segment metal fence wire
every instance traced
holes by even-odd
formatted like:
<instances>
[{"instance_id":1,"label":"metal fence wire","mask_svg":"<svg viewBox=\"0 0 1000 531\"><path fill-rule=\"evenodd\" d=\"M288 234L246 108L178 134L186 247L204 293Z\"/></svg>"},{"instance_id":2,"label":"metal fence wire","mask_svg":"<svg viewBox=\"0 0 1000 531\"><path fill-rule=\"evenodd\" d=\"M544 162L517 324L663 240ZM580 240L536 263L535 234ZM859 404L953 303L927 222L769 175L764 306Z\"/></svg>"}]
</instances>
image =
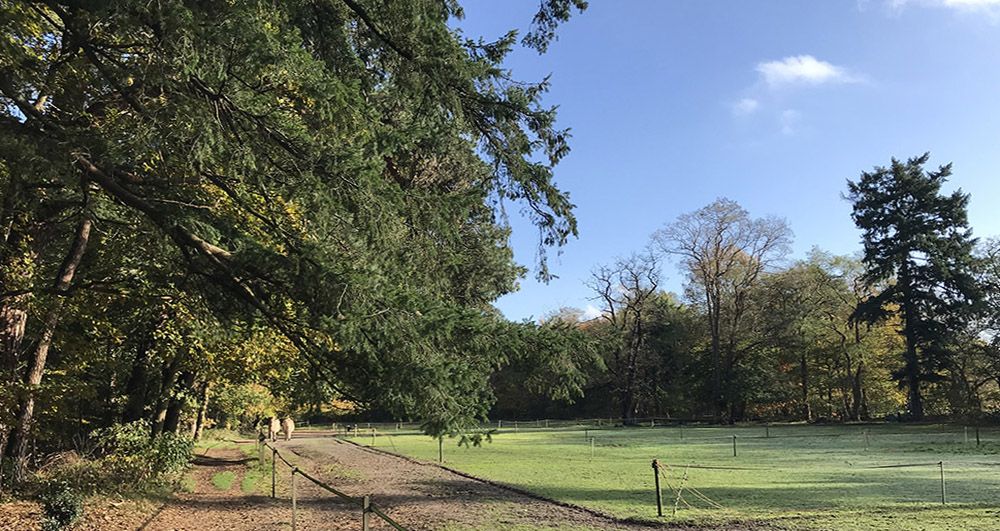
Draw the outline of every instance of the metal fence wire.
<instances>
[{"instance_id":1,"label":"metal fence wire","mask_svg":"<svg viewBox=\"0 0 1000 531\"><path fill-rule=\"evenodd\" d=\"M371 514L376 516L398 531L408 531L407 529L387 515L384 510L373 503L370 495L358 497L349 495L315 478L287 460L278 450L266 442L259 442L259 462L264 463L264 447L271 449L271 497L276 499L277 469L276 465L279 460L291 469L291 495L292 515L291 526L293 530L297 530L297 487L296 476L300 476L326 491L349 503L354 504L360 509L361 515L362 531L369 531L371 524Z\"/></svg>"}]
</instances>

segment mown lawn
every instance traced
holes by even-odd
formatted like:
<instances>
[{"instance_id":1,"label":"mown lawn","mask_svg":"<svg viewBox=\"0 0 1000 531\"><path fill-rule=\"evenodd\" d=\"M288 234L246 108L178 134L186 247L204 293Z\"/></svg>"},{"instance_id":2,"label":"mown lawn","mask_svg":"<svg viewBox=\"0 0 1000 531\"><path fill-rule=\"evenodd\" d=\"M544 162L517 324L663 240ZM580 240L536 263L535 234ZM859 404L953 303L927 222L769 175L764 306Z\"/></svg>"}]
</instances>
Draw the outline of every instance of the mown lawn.
<instances>
[{"instance_id":1,"label":"mown lawn","mask_svg":"<svg viewBox=\"0 0 1000 531\"><path fill-rule=\"evenodd\" d=\"M980 446L976 445L973 429L968 430L969 443L962 426L934 425L871 425L829 426L777 425L766 429L762 426L716 427L569 428L504 430L481 448L458 447L456 438L444 440L445 465L479 476L518 486L552 498L596 508L618 516L667 522L706 523L766 521L791 529L1000 529L1000 430L982 429ZM426 436L387 429L379 432L375 446L432 462L438 459L438 442ZM657 518L651 461L655 458L665 465L662 483L665 517ZM944 462L947 504L942 506L939 460ZM372 444L368 434L354 438L360 444ZM737 436L737 457L733 457L732 434ZM679 503L673 488L684 485ZM920 466L888 468L912 463Z\"/></svg>"}]
</instances>

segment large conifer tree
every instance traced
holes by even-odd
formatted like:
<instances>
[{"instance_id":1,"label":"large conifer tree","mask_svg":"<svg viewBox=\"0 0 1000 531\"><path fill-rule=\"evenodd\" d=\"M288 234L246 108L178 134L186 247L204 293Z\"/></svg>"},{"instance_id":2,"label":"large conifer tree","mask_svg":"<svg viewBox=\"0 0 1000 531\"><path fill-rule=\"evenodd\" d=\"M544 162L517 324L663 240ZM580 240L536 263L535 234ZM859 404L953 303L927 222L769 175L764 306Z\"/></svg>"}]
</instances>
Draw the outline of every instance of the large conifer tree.
<instances>
[{"instance_id":1,"label":"large conifer tree","mask_svg":"<svg viewBox=\"0 0 1000 531\"><path fill-rule=\"evenodd\" d=\"M898 311L906 344L903 368L895 375L908 390L908 411L913 420L925 416L920 384L939 379L941 371L948 366L950 356L947 344L979 296L973 272L972 250L975 244L967 218L968 195L959 190L949 194L942 194L941 188L951 174L951 164L945 165L932 172L924 169L930 153L903 162L893 158L889 167L877 167L869 172L863 172L857 181L848 181L849 197L853 204L852 218L863 233L865 280L871 285L888 281L880 292L860 304L854 315L854 319L876 322Z\"/></svg>"}]
</instances>

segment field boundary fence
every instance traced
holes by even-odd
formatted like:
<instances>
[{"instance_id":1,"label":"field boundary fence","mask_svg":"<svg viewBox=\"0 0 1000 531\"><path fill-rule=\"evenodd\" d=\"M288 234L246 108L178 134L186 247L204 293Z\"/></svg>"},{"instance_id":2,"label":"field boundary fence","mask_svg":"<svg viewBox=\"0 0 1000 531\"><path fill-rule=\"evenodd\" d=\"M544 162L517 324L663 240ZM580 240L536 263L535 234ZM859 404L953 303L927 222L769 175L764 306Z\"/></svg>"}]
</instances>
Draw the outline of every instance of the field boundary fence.
<instances>
[{"instance_id":1,"label":"field boundary fence","mask_svg":"<svg viewBox=\"0 0 1000 531\"><path fill-rule=\"evenodd\" d=\"M682 497L685 490L697 498L707 503L710 507L723 508L721 504L701 492L688 482L688 470L721 470L744 471L777 472L789 472L793 470L786 467L760 466L726 466L672 463L662 462L658 459L654 459L651 464L654 476L655 496L658 516L663 516L663 509L661 483L667 486L675 500L672 512L675 516L681 502L689 508L694 508ZM937 468L939 472L940 502L943 506L947 504L947 486L945 474L945 460L940 461L911 463L902 463L882 465L875 465L856 467L861 470L869 470L903 468ZM684 472L676 486L666 479L661 482L661 472L664 468L668 473L675 470Z\"/></svg>"},{"instance_id":2,"label":"field boundary fence","mask_svg":"<svg viewBox=\"0 0 1000 531\"><path fill-rule=\"evenodd\" d=\"M279 460L291 469L291 483L290 494L292 510L291 527L293 531L297 529L298 504L296 478L299 476L348 503L355 504L360 510L362 527L362 531L369 531L371 524L371 515L375 515L397 531L408 531L407 529L387 515L384 510L373 502L371 495L357 496L351 496L317 479L286 459L275 447L263 441L258 441L258 463L264 464L265 447L271 450L271 498L276 499L277 471L276 465Z\"/></svg>"}]
</instances>

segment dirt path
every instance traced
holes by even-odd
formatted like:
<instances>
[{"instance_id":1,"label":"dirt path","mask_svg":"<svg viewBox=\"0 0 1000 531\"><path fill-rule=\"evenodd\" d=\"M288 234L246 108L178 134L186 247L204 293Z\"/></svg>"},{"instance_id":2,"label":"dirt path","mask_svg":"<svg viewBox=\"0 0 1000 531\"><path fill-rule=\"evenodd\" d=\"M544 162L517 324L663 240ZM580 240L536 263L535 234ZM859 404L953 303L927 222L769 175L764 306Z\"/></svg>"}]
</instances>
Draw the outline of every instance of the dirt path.
<instances>
[{"instance_id":1,"label":"dirt path","mask_svg":"<svg viewBox=\"0 0 1000 531\"><path fill-rule=\"evenodd\" d=\"M468 529L481 530L511 529L520 526L527 529L621 529L649 529L648 526L629 524L596 515L586 511L541 500L466 477L430 464L424 464L374 451L329 437L310 436L304 433L302 437L280 445L278 449L285 449L301 462L318 466L317 476L349 494L357 496L367 494L394 519L410 530ZM372 529L389 529L381 522Z\"/></svg>"},{"instance_id":2,"label":"dirt path","mask_svg":"<svg viewBox=\"0 0 1000 531\"><path fill-rule=\"evenodd\" d=\"M276 444L283 455L301 469L351 496L371 495L376 504L402 525L411 530L485 531L517 528L527 530L568 530L649 529L641 526L631 526L579 510L543 501L465 477L434 466L376 452L318 434L303 433L301 437ZM270 482L269 470L261 479L258 493L246 494L239 489L242 478L253 469L254 462L237 449L214 449L197 460L192 473L194 484L193 491L178 494L137 528L146 531L287 529L291 527L290 489L291 479L290 469L279 461L277 499L269 498ZM357 504L342 501L300 477L296 481L298 505L297 528L304 530L357 530L361 528L361 511ZM211 479L224 471L236 475L231 488L221 491ZM373 516L371 526L372 531L393 529Z\"/></svg>"},{"instance_id":3,"label":"dirt path","mask_svg":"<svg viewBox=\"0 0 1000 531\"><path fill-rule=\"evenodd\" d=\"M204 530L257 529L278 529L290 526L290 509L281 499L273 500L262 493L247 494L241 491L241 481L253 465L253 460L247 458L241 450L230 448L209 449L195 459L190 476L192 480L192 492L180 492L141 523L137 529L148 531L166 531L194 529ZM230 472L234 477L228 489L222 490L212 483L213 477Z\"/></svg>"}]
</instances>

